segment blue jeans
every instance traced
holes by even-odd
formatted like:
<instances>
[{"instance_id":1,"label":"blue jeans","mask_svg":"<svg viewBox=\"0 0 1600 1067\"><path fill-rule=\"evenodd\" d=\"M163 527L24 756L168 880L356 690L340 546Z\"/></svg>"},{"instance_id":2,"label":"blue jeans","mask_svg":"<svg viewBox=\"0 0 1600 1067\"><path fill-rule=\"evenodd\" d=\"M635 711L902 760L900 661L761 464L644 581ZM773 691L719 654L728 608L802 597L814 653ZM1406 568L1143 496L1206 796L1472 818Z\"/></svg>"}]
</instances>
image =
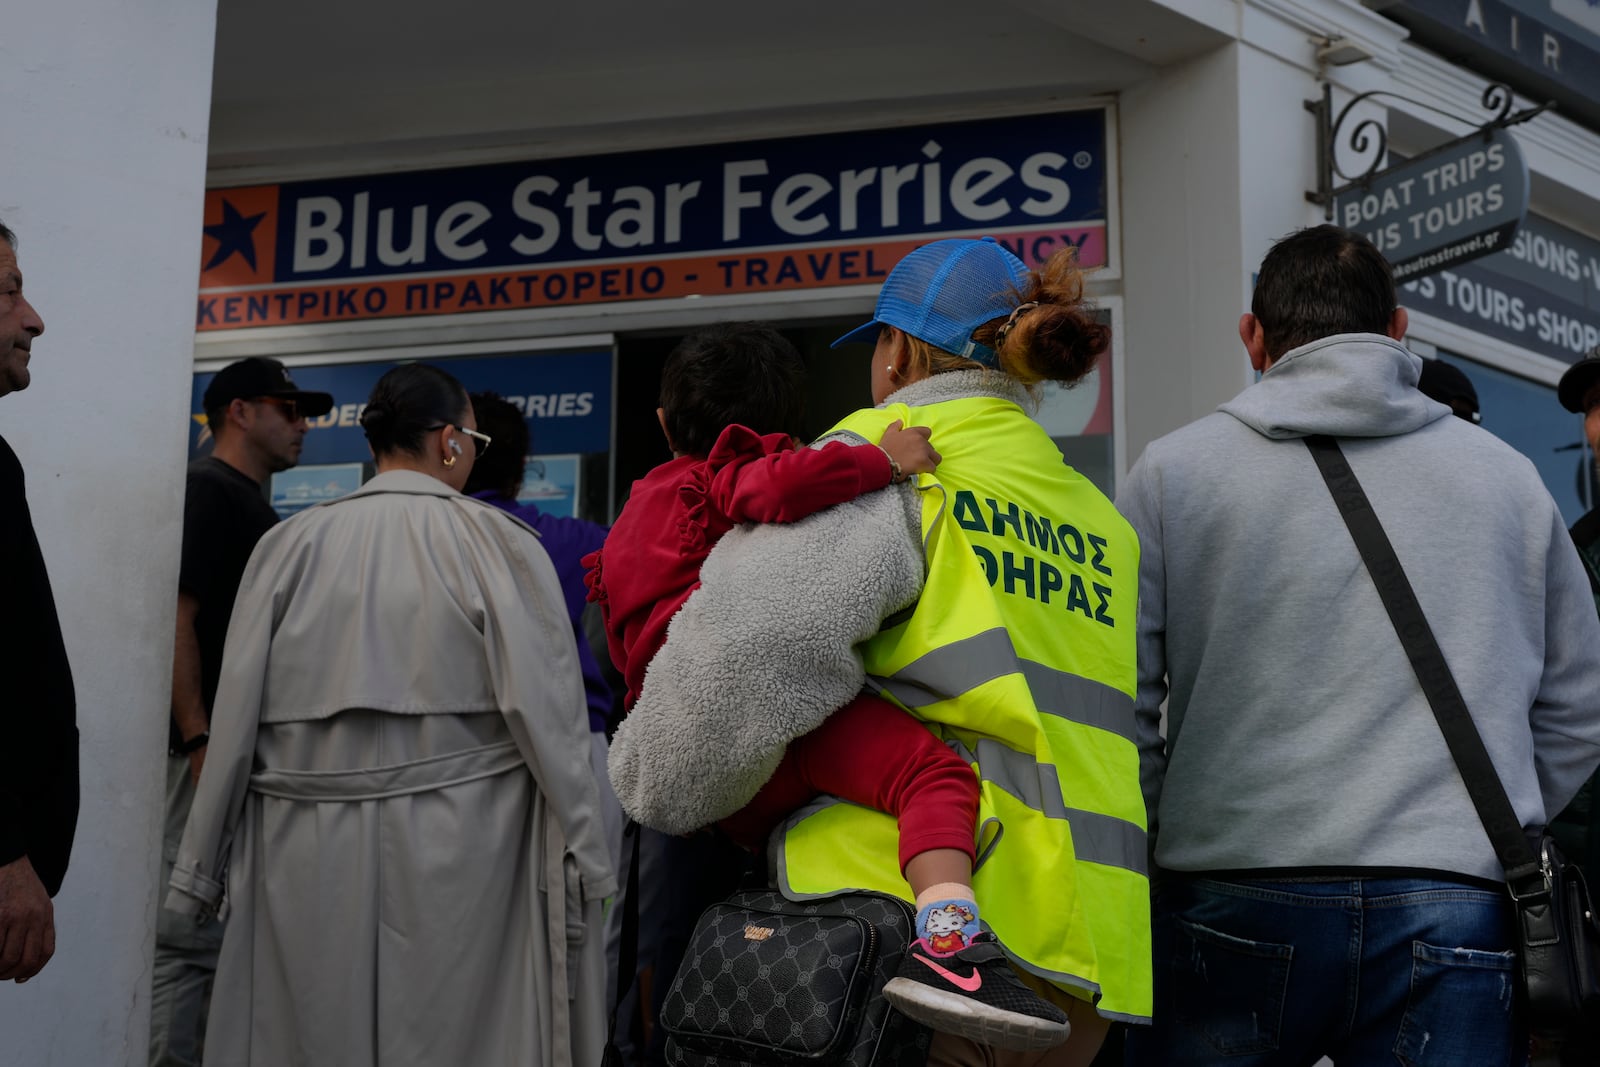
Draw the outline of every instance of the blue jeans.
<instances>
[{"instance_id":1,"label":"blue jeans","mask_svg":"<svg viewBox=\"0 0 1600 1067\"><path fill-rule=\"evenodd\" d=\"M1450 1067L1521 1067L1527 1062L1528 1040L1517 1001L1512 910L1507 894L1449 882L1407 878L1366 878L1320 881L1224 881L1199 878L1165 878L1154 895L1154 1027L1129 1030L1126 1062L1133 1067L1312 1065L1326 1055L1340 1067L1399 1064Z\"/></svg>"}]
</instances>

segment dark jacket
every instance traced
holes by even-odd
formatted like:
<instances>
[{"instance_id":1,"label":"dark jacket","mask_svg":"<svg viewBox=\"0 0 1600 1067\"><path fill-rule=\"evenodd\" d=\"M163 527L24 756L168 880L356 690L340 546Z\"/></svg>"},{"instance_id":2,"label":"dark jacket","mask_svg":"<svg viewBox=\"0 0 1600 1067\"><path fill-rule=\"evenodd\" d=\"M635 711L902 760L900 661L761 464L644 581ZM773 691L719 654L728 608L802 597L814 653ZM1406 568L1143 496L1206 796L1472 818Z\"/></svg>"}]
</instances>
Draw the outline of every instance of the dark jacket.
<instances>
[{"instance_id":1,"label":"dark jacket","mask_svg":"<svg viewBox=\"0 0 1600 1067\"><path fill-rule=\"evenodd\" d=\"M1571 528L1570 532L1584 562L1595 598L1597 611L1600 611L1600 507L1596 507L1581 518Z\"/></svg>"},{"instance_id":2,"label":"dark jacket","mask_svg":"<svg viewBox=\"0 0 1600 1067\"><path fill-rule=\"evenodd\" d=\"M48 576L25 496L22 466L8 444L0 437L0 556L5 568L3 608L0 612L0 865L27 855L49 895L57 893L67 868L77 821L79 798L78 744L73 683Z\"/></svg>"}]
</instances>

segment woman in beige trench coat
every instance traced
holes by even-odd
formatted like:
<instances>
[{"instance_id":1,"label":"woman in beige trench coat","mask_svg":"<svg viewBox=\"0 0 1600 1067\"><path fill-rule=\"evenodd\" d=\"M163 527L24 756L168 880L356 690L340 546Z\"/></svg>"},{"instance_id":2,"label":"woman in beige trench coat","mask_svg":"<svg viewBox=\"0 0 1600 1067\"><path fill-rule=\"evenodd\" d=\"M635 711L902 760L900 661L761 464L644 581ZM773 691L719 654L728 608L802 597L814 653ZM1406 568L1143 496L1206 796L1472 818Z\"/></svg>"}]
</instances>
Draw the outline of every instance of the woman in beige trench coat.
<instances>
[{"instance_id":1,"label":"woman in beige trench coat","mask_svg":"<svg viewBox=\"0 0 1600 1067\"><path fill-rule=\"evenodd\" d=\"M508 514L459 493L483 439L462 386L438 368L412 363L389 372L376 386L362 419L377 461L378 475L350 497L310 509L270 530L251 558L232 614L209 749L171 884L168 906L204 920L220 908L228 912L207 1034L206 1067L407 1067L598 1064L605 1037L600 900L615 890L588 756L590 741L581 679L558 580L534 533Z\"/></svg>"}]
</instances>

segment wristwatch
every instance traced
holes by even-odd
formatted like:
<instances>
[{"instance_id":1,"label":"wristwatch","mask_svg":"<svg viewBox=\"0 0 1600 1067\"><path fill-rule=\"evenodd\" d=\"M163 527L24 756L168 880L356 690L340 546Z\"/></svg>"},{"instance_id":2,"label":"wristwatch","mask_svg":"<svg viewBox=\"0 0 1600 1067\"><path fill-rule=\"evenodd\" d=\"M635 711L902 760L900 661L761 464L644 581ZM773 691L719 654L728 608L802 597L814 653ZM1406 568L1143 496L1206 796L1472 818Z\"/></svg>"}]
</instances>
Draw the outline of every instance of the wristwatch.
<instances>
[{"instance_id":1,"label":"wristwatch","mask_svg":"<svg viewBox=\"0 0 1600 1067\"><path fill-rule=\"evenodd\" d=\"M172 748L171 753L175 755L189 755L207 745L209 741L209 731L203 731Z\"/></svg>"}]
</instances>

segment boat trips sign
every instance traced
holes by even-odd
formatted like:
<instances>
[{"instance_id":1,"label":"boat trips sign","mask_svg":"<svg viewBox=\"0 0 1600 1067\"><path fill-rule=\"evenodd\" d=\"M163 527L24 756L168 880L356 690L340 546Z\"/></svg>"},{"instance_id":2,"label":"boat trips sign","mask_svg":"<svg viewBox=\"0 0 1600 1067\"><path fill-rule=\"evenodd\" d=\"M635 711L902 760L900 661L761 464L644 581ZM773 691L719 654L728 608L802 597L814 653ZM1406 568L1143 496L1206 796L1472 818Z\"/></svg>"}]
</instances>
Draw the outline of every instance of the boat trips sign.
<instances>
[{"instance_id":1,"label":"boat trips sign","mask_svg":"<svg viewBox=\"0 0 1600 1067\"><path fill-rule=\"evenodd\" d=\"M1335 221L1348 229L1364 232L1391 263L1396 281L1405 282L1474 259L1506 251L1526 213L1529 199L1528 169L1515 139L1502 127L1455 140L1435 150L1373 175L1369 181L1346 188L1335 197Z\"/></svg>"},{"instance_id":2,"label":"boat trips sign","mask_svg":"<svg viewBox=\"0 0 1600 1067\"><path fill-rule=\"evenodd\" d=\"M1075 246L1085 267L1108 262L1107 117L1103 108L1042 115L600 156L212 190L207 193L196 328L210 330L877 283L906 251L938 237L994 234L1031 264L1041 262L1063 246Z\"/></svg>"}]
</instances>

